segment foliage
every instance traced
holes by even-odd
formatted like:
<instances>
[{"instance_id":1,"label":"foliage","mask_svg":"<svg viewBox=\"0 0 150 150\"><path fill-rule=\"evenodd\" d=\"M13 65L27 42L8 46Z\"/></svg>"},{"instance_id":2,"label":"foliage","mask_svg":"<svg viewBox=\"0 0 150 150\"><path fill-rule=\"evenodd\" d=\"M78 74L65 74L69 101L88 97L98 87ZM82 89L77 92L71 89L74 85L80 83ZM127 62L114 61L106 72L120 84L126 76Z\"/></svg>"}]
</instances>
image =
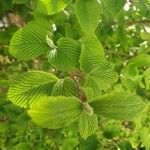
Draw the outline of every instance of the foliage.
<instances>
[{"instance_id":1,"label":"foliage","mask_svg":"<svg viewBox=\"0 0 150 150\"><path fill-rule=\"evenodd\" d=\"M146 150L150 150L149 139L149 121L150 77L149 34L150 2L147 0L139 1L111 0L55 0L8 0L0 3L2 7L0 11L0 18L2 21L2 29L0 29L0 47L2 67L0 85L2 85L0 99L0 148L17 150L24 149L38 149L42 150L51 149L69 150L74 149L88 150L118 149L125 150L145 148ZM13 22L9 16L13 16L14 21L16 17L18 21ZM4 17L7 21L6 25ZM7 94L8 85L9 89Z\"/></svg>"}]
</instances>

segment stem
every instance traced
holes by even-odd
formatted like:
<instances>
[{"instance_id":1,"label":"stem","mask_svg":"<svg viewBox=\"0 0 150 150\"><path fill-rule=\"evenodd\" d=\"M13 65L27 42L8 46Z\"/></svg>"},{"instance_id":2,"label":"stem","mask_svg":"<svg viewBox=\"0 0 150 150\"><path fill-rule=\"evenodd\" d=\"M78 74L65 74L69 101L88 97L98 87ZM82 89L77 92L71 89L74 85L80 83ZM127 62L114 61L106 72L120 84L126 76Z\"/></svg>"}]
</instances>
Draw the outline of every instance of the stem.
<instances>
[{"instance_id":1,"label":"stem","mask_svg":"<svg viewBox=\"0 0 150 150\"><path fill-rule=\"evenodd\" d=\"M82 74L80 72L76 71L75 72L71 72L70 76L71 80L72 78L76 84L78 92L78 96L81 101L82 102L86 102L87 99L85 93L81 87L79 81L84 79Z\"/></svg>"}]
</instances>

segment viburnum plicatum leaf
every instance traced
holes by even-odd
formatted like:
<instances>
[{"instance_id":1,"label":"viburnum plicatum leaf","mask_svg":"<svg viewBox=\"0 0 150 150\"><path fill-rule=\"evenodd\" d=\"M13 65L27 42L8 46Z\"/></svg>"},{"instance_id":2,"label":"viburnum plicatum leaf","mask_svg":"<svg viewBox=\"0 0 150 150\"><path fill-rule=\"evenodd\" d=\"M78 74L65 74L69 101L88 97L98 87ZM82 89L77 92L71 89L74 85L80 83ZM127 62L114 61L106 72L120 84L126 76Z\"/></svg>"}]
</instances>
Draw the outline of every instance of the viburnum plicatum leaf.
<instances>
[{"instance_id":1,"label":"viburnum plicatum leaf","mask_svg":"<svg viewBox=\"0 0 150 150\"><path fill-rule=\"evenodd\" d=\"M74 40L70 38L61 38L57 43L57 48L54 49L50 51L49 56L48 55L50 63L57 69L63 71L67 71L77 68L79 65L79 58L81 49L79 43Z\"/></svg>"},{"instance_id":2,"label":"viburnum plicatum leaf","mask_svg":"<svg viewBox=\"0 0 150 150\"><path fill-rule=\"evenodd\" d=\"M52 91L52 95L57 96L61 95L62 96L78 96L78 90L76 85L74 81L70 78L67 77L63 79L60 79L55 83Z\"/></svg>"},{"instance_id":3,"label":"viburnum plicatum leaf","mask_svg":"<svg viewBox=\"0 0 150 150\"><path fill-rule=\"evenodd\" d=\"M33 21L29 22L26 26L18 30L13 36L10 42L9 50L10 54L11 54L16 58L22 60L29 60L34 58L37 57L42 54L46 54L47 52L50 48L47 43L46 40L46 36L51 30L51 26L47 21L43 20L39 20L37 21Z\"/></svg>"},{"instance_id":4,"label":"viburnum plicatum leaf","mask_svg":"<svg viewBox=\"0 0 150 150\"><path fill-rule=\"evenodd\" d=\"M86 34L92 36L90 35L94 35L95 30L97 27L100 21L101 15L101 6L99 2L97 1L99 0L76 0L76 4L75 7L76 13L78 20L78 21L81 26L83 30Z\"/></svg>"},{"instance_id":5,"label":"viburnum plicatum leaf","mask_svg":"<svg viewBox=\"0 0 150 150\"><path fill-rule=\"evenodd\" d=\"M9 89L8 96L8 97L13 103L22 107L27 107L27 106L32 104L37 101L38 98L42 98L46 97L50 95L54 84L55 83L58 81L58 78L54 75L53 74L40 71L28 71L28 72L21 74L15 78L11 85Z\"/></svg>"},{"instance_id":6,"label":"viburnum plicatum leaf","mask_svg":"<svg viewBox=\"0 0 150 150\"><path fill-rule=\"evenodd\" d=\"M103 10L104 9L106 8L109 12L109 13L115 17L117 17L118 16L120 12L123 8L126 2L126 0L101 0L101 1L104 6Z\"/></svg>"},{"instance_id":7,"label":"viburnum plicatum leaf","mask_svg":"<svg viewBox=\"0 0 150 150\"><path fill-rule=\"evenodd\" d=\"M92 116L88 115L85 111L83 111L79 118L79 123L78 123L80 135L85 139L92 134L95 133L95 132L98 128L98 120L96 115L94 114L90 115Z\"/></svg>"},{"instance_id":8,"label":"viburnum plicatum leaf","mask_svg":"<svg viewBox=\"0 0 150 150\"><path fill-rule=\"evenodd\" d=\"M50 97L43 99L43 98L37 101L31 108L28 112L29 115L32 119L35 122L39 125L43 127L46 127L52 129L62 128L67 126L71 124L78 119L80 115L82 112L82 106L79 99L78 99L74 97L64 97L60 96L58 97L54 97L50 96Z\"/></svg>"},{"instance_id":9,"label":"viburnum plicatum leaf","mask_svg":"<svg viewBox=\"0 0 150 150\"><path fill-rule=\"evenodd\" d=\"M36 11L44 14L51 15L59 12L63 10L64 10L64 9L68 4L70 0L37 0Z\"/></svg>"},{"instance_id":10,"label":"viburnum plicatum leaf","mask_svg":"<svg viewBox=\"0 0 150 150\"><path fill-rule=\"evenodd\" d=\"M87 74L86 75L85 87L88 87L92 88L95 94L98 95L98 91L99 92L103 90L105 91L106 90L113 84L118 81L118 77L117 73L113 71L113 67L112 64L107 61L101 61L101 62L98 67L97 67L89 73Z\"/></svg>"},{"instance_id":11,"label":"viburnum plicatum leaf","mask_svg":"<svg viewBox=\"0 0 150 150\"><path fill-rule=\"evenodd\" d=\"M97 67L104 58L104 53L103 48L100 42L97 38L96 36L94 36L87 38L86 41L83 42L82 47L80 58L80 67L83 71L84 69L84 72L88 72L92 71L95 67Z\"/></svg>"},{"instance_id":12,"label":"viburnum plicatum leaf","mask_svg":"<svg viewBox=\"0 0 150 150\"><path fill-rule=\"evenodd\" d=\"M138 55L133 58L129 61L129 65L131 63L135 65L140 68L140 67L144 67L148 66L146 67L150 66L150 55L148 54L143 53L143 54Z\"/></svg>"},{"instance_id":13,"label":"viburnum plicatum leaf","mask_svg":"<svg viewBox=\"0 0 150 150\"><path fill-rule=\"evenodd\" d=\"M115 119L131 119L137 116L138 113L142 111L144 105L142 98L139 97L139 96L132 94L127 93L111 92L113 93L106 94L102 96L99 97L90 103L91 107L93 107L94 113L101 115L108 118Z\"/></svg>"}]
</instances>

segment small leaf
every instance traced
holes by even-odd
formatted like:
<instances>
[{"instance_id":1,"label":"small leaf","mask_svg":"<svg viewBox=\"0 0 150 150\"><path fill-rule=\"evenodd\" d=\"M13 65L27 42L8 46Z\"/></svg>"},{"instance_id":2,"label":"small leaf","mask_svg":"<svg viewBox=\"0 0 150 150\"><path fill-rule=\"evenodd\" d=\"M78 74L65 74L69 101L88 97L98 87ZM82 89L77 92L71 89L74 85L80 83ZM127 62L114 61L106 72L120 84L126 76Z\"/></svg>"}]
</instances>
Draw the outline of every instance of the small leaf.
<instances>
[{"instance_id":1,"label":"small leaf","mask_svg":"<svg viewBox=\"0 0 150 150\"><path fill-rule=\"evenodd\" d=\"M126 141L123 141L118 144L118 145L120 149L121 150L134 150L132 148L132 144L131 146L130 142Z\"/></svg>"},{"instance_id":2,"label":"small leaf","mask_svg":"<svg viewBox=\"0 0 150 150\"><path fill-rule=\"evenodd\" d=\"M42 98L46 96L46 97L50 95L54 84L55 83L58 81L58 78L54 75L53 74L40 71L28 71L28 72L21 74L15 78L12 84L11 85L8 93L8 97L13 103L22 107L26 107L29 105L33 104L37 99L41 97Z\"/></svg>"},{"instance_id":3,"label":"small leaf","mask_svg":"<svg viewBox=\"0 0 150 150\"><path fill-rule=\"evenodd\" d=\"M139 135L142 142L142 145L144 145L146 149L147 150L149 150L150 148L150 141L149 143L150 139L150 135L149 137L150 131L150 129L147 127L142 127L139 132Z\"/></svg>"},{"instance_id":4,"label":"small leaf","mask_svg":"<svg viewBox=\"0 0 150 150\"><path fill-rule=\"evenodd\" d=\"M92 134L95 133L96 129L97 131L98 125L98 120L96 115L94 114L93 113L90 117L85 111L80 115L79 122L79 130L81 136L83 136L81 137L85 139Z\"/></svg>"},{"instance_id":5,"label":"small leaf","mask_svg":"<svg viewBox=\"0 0 150 150\"><path fill-rule=\"evenodd\" d=\"M29 23L25 27L18 30L14 35L11 40L9 50L10 54L11 54L16 58L22 60L29 60L39 56L39 55L46 54L50 48L47 43L46 40L46 35L51 31L51 27L49 23L47 21L43 20L39 20L37 21L33 21Z\"/></svg>"},{"instance_id":6,"label":"small leaf","mask_svg":"<svg viewBox=\"0 0 150 150\"><path fill-rule=\"evenodd\" d=\"M145 40L150 41L150 33L146 32L141 32L141 34L140 35L143 40Z\"/></svg>"},{"instance_id":7,"label":"small leaf","mask_svg":"<svg viewBox=\"0 0 150 150\"><path fill-rule=\"evenodd\" d=\"M64 96L76 96L76 97L78 96L77 93L78 92L77 87L74 81L71 79L67 77L63 79L59 79L58 82L55 83L52 91L52 95L57 96L59 95Z\"/></svg>"},{"instance_id":8,"label":"small leaf","mask_svg":"<svg viewBox=\"0 0 150 150\"><path fill-rule=\"evenodd\" d=\"M109 62L105 61L100 61L102 62L98 65L100 66L96 68L92 71L86 75L86 78L85 87L91 87L96 95L98 95L99 92L103 90L107 90L110 86L116 82L117 82L118 78L118 77L117 73L113 71L113 67Z\"/></svg>"},{"instance_id":9,"label":"small leaf","mask_svg":"<svg viewBox=\"0 0 150 150\"><path fill-rule=\"evenodd\" d=\"M138 67L134 64L130 63L131 64L128 64L124 70L122 72L123 75L134 81L136 81L138 77L139 73Z\"/></svg>"},{"instance_id":10,"label":"small leaf","mask_svg":"<svg viewBox=\"0 0 150 150\"><path fill-rule=\"evenodd\" d=\"M68 4L70 0L38 0L37 3L36 7L36 11L44 14L51 15L59 12L63 10L64 10L64 9Z\"/></svg>"},{"instance_id":11,"label":"small leaf","mask_svg":"<svg viewBox=\"0 0 150 150\"><path fill-rule=\"evenodd\" d=\"M97 37L94 36L89 38L83 43L80 57L80 68L86 72L90 72L91 71L96 67L99 65L102 60L103 58L104 60L104 53L103 48L100 42L97 38Z\"/></svg>"},{"instance_id":12,"label":"small leaf","mask_svg":"<svg viewBox=\"0 0 150 150\"><path fill-rule=\"evenodd\" d=\"M63 97L59 96L61 97L49 97L45 99L42 98L35 103L28 112L29 116L31 116L32 120L42 127L46 127L52 129L56 129L65 127L71 124L78 119L82 111L82 106L79 100L80 99L78 99L74 97Z\"/></svg>"},{"instance_id":13,"label":"small leaf","mask_svg":"<svg viewBox=\"0 0 150 150\"><path fill-rule=\"evenodd\" d=\"M58 41L57 46L57 48L50 51L49 55L49 59L50 63L52 63L53 66L57 68L56 69L63 71L67 71L77 68L79 65L79 58L80 52L81 50L79 45L78 42L77 42L70 38L62 38Z\"/></svg>"},{"instance_id":14,"label":"small leaf","mask_svg":"<svg viewBox=\"0 0 150 150\"><path fill-rule=\"evenodd\" d=\"M138 67L141 67L150 66L150 55L146 54L142 54L138 55L129 61L130 63L134 64Z\"/></svg>"},{"instance_id":15,"label":"small leaf","mask_svg":"<svg viewBox=\"0 0 150 150\"><path fill-rule=\"evenodd\" d=\"M76 0L76 6L75 4L76 13L78 20L78 21L81 26L83 30L84 31L85 31L87 35L94 35L95 30L97 27L99 23L101 16L100 17L101 13L101 9L100 4L97 0Z\"/></svg>"},{"instance_id":16,"label":"small leaf","mask_svg":"<svg viewBox=\"0 0 150 150\"><path fill-rule=\"evenodd\" d=\"M113 119L131 119L137 116L137 115L143 108L144 107L142 99L139 96L131 94L123 93L116 93L118 92L114 93L106 94L98 98L89 104L93 107L95 113L99 115L104 115L102 116L107 117Z\"/></svg>"}]
</instances>

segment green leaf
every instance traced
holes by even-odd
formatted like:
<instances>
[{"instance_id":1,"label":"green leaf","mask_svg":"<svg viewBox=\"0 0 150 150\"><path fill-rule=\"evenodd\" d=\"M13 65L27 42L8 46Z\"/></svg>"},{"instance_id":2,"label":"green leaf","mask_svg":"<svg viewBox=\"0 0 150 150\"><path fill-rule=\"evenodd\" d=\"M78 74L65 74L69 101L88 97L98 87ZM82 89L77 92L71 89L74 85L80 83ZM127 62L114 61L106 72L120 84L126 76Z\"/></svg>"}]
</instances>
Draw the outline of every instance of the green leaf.
<instances>
[{"instance_id":1,"label":"green leaf","mask_svg":"<svg viewBox=\"0 0 150 150\"><path fill-rule=\"evenodd\" d=\"M121 127L118 125L113 123L109 125L106 125L103 130L103 136L108 139L112 139L119 136L121 133Z\"/></svg>"},{"instance_id":2,"label":"green leaf","mask_svg":"<svg viewBox=\"0 0 150 150\"><path fill-rule=\"evenodd\" d=\"M94 36L89 38L83 43L80 57L80 68L86 72L90 72L91 71L96 67L99 65L102 60L103 58L104 60L104 53L103 48L100 42L97 38L98 37Z\"/></svg>"},{"instance_id":3,"label":"green leaf","mask_svg":"<svg viewBox=\"0 0 150 150\"><path fill-rule=\"evenodd\" d=\"M77 138L73 137L75 138L66 137L68 138L64 138L63 143L60 147L59 150L73 150L77 147L75 146L78 146L79 142Z\"/></svg>"},{"instance_id":4,"label":"green leaf","mask_svg":"<svg viewBox=\"0 0 150 150\"><path fill-rule=\"evenodd\" d=\"M137 65L139 67L150 66L150 55L146 54L142 54L138 55L132 59L131 58L130 63Z\"/></svg>"},{"instance_id":5,"label":"green leaf","mask_svg":"<svg viewBox=\"0 0 150 150\"><path fill-rule=\"evenodd\" d=\"M104 8L108 8L107 9L112 16L114 17L118 17L118 16L120 12L123 8L126 2L126 0L102 0L102 4L104 5Z\"/></svg>"},{"instance_id":6,"label":"green leaf","mask_svg":"<svg viewBox=\"0 0 150 150\"><path fill-rule=\"evenodd\" d=\"M83 136L81 137L85 139L96 131L98 127L98 120L96 115L94 114L91 115L91 116L84 111L83 111L79 118L79 130L81 136Z\"/></svg>"},{"instance_id":7,"label":"green leaf","mask_svg":"<svg viewBox=\"0 0 150 150\"><path fill-rule=\"evenodd\" d=\"M118 146L119 146L120 150L132 150L132 144L131 146L130 142L126 141L121 141L123 142L120 142Z\"/></svg>"},{"instance_id":8,"label":"green leaf","mask_svg":"<svg viewBox=\"0 0 150 150\"><path fill-rule=\"evenodd\" d=\"M12 147L15 147L12 149L17 150L31 150L31 147L29 143L25 142L21 142L16 145Z\"/></svg>"},{"instance_id":9,"label":"green leaf","mask_svg":"<svg viewBox=\"0 0 150 150\"><path fill-rule=\"evenodd\" d=\"M49 96L51 93L54 83L58 81L58 78L55 76L53 74L40 71L28 71L28 72L21 74L15 78L13 82L10 87L8 94L8 97L13 103L22 107L27 107L27 106L32 104L37 101L38 98L43 98Z\"/></svg>"},{"instance_id":10,"label":"green leaf","mask_svg":"<svg viewBox=\"0 0 150 150\"><path fill-rule=\"evenodd\" d=\"M97 0L76 0L76 6L75 4L76 13L78 20L78 21L81 26L83 30L86 34L92 36L90 35L94 35L95 30L97 27L100 21L101 15L100 17L101 13L101 9L100 4Z\"/></svg>"},{"instance_id":11,"label":"green leaf","mask_svg":"<svg viewBox=\"0 0 150 150\"><path fill-rule=\"evenodd\" d=\"M143 145L145 146L146 150L149 150L150 148L150 141L149 143L150 139L150 135L149 137L150 129L147 127L142 127L139 133L139 135Z\"/></svg>"},{"instance_id":12,"label":"green leaf","mask_svg":"<svg viewBox=\"0 0 150 150\"><path fill-rule=\"evenodd\" d=\"M42 127L46 127L52 129L56 129L60 128L65 127L71 124L78 119L82 111L82 106L79 100L80 99L78 99L74 97L49 97L47 98L38 100L31 108L28 112L29 116L31 116L32 120Z\"/></svg>"},{"instance_id":13,"label":"green leaf","mask_svg":"<svg viewBox=\"0 0 150 150\"><path fill-rule=\"evenodd\" d=\"M122 77L121 80L122 85L129 91L132 92L136 93L137 85L135 82L130 79L129 79L126 77Z\"/></svg>"},{"instance_id":14,"label":"green leaf","mask_svg":"<svg viewBox=\"0 0 150 150\"><path fill-rule=\"evenodd\" d=\"M67 77L63 79L59 79L58 82L55 83L52 91L52 95L56 96L60 95L65 96L76 96L76 97L78 96L77 93L78 95L77 91L78 93L77 87L74 81L71 79Z\"/></svg>"},{"instance_id":15,"label":"green leaf","mask_svg":"<svg viewBox=\"0 0 150 150\"><path fill-rule=\"evenodd\" d=\"M86 75L86 81L84 86L87 87L91 87L93 89L95 96L99 94L98 93L103 90L107 90L110 86L116 82L117 82L118 78L118 77L117 73L113 71L113 67L109 62L105 61L100 61L102 62L98 65L100 66L96 68Z\"/></svg>"},{"instance_id":16,"label":"green leaf","mask_svg":"<svg viewBox=\"0 0 150 150\"><path fill-rule=\"evenodd\" d=\"M50 49L46 41L46 36L51 30L51 26L47 21L43 20L39 20L37 21L33 21L29 23L25 27L20 29L16 32L12 38L10 43L9 50L10 54L11 54L16 58L22 60L29 60L39 56L39 55L46 54Z\"/></svg>"},{"instance_id":17,"label":"green leaf","mask_svg":"<svg viewBox=\"0 0 150 150\"><path fill-rule=\"evenodd\" d=\"M37 3L36 7L36 11L44 14L51 15L59 12L63 10L64 10L64 9L68 4L70 0L38 0Z\"/></svg>"},{"instance_id":18,"label":"green leaf","mask_svg":"<svg viewBox=\"0 0 150 150\"><path fill-rule=\"evenodd\" d=\"M141 32L141 34L140 35L143 40L145 40L150 41L150 33L146 32Z\"/></svg>"},{"instance_id":19,"label":"green leaf","mask_svg":"<svg viewBox=\"0 0 150 150\"><path fill-rule=\"evenodd\" d=\"M58 47L50 51L49 56L49 60L52 65L57 69L63 71L67 71L77 68L79 65L79 61L78 63L79 59L80 51L81 51L80 46L77 42L70 38L62 38L58 41L57 46Z\"/></svg>"},{"instance_id":20,"label":"green leaf","mask_svg":"<svg viewBox=\"0 0 150 150\"><path fill-rule=\"evenodd\" d=\"M134 64L130 63L130 65L129 63L125 69L124 69L122 73L123 73L123 75L134 81L136 81L139 75L139 71L137 66Z\"/></svg>"},{"instance_id":21,"label":"green leaf","mask_svg":"<svg viewBox=\"0 0 150 150\"><path fill-rule=\"evenodd\" d=\"M116 92L114 93L106 94L98 98L89 104L93 107L95 113L99 115L104 115L102 116L107 117L113 119L131 119L137 116L137 115L143 108L144 107L142 99L138 96L133 94L122 93Z\"/></svg>"}]
</instances>

